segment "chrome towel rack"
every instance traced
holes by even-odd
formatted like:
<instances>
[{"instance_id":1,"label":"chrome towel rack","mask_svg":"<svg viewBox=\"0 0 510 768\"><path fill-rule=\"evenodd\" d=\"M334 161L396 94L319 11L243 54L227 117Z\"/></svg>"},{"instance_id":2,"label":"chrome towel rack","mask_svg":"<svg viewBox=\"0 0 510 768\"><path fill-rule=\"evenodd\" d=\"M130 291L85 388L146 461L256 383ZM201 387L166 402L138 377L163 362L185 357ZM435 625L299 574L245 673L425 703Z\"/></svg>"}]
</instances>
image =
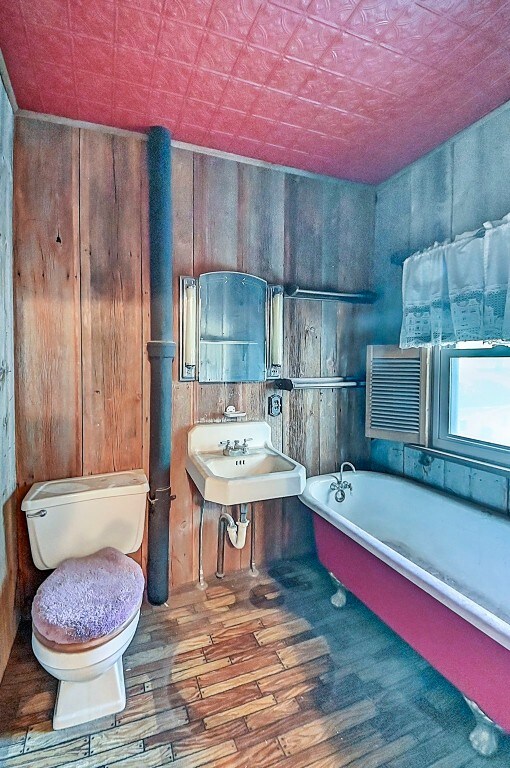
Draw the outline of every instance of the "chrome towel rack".
<instances>
[{"instance_id":1,"label":"chrome towel rack","mask_svg":"<svg viewBox=\"0 0 510 768\"><path fill-rule=\"evenodd\" d=\"M318 290L301 288L297 285L289 285L285 287L285 297L295 299L304 299L320 301L341 301L349 303L373 303L377 298L377 294L371 291L359 291L355 292L326 290Z\"/></svg>"},{"instance_id":2,"label":"chrome towel rack","mask_svg":"<svg viewBox=\"0 0 510 768\"><path fill-rule=\"evenodd\" d=\"M367 386L365 380L341 377L317 377L315 378L288 378L278 379L270 383L278 389L288 391L304 389L330 389L353 388L359 388Z\"/></svg>"}]
</instances>

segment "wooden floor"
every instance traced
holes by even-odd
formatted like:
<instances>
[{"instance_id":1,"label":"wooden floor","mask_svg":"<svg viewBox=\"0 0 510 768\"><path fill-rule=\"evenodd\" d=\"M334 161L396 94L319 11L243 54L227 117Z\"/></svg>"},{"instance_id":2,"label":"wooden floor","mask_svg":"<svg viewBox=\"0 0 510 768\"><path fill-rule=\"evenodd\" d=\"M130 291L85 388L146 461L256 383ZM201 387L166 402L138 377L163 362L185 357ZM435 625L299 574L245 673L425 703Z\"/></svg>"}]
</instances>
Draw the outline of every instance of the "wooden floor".
<instances>
[{"instance_id":1,"label":"wooden floor","mask_svg":"<svg viewBox=\"0 0 510 768\"><path fill-rule=\"evenodd\" d=\"M285 562L254 579L246 574L212 584L205 593L192 587L173 595L168 608L145 607L135 639L124 658L128 696L127 708L119 715L63 731L51 731L51 716L57 683L39 667L30 650L30 627L21 628L0 691L0 765L10 768L103 768L154 768L171 764L175 768L206 766L217 768L343 768L412 768L509 767L510 748L506 737L499 755L487 761L473 753L467 739L473 720L459 694L352 596L343 610L334 609L328 600L334 590L322 569L313 562Z\"/></svg>"}]
</instances>

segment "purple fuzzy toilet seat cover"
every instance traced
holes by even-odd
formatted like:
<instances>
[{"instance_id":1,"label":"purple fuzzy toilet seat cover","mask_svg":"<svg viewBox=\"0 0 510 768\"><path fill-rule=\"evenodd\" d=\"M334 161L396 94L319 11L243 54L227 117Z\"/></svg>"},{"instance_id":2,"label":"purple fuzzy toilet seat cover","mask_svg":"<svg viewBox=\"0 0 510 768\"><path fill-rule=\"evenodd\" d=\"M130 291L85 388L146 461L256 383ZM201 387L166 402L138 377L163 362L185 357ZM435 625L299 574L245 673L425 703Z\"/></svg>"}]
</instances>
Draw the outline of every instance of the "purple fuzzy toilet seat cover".
<instances>
[{"instance_id":1,"label":"purple fuzzy toilet seat cover","mask_svg":"<svg viewBox=\"0 0 510 768\"><path fill-rule=\"evenodd\" d=\"M45 638L55 643L66 644L85 642L105 636L115 631L133 615L141 605L144 587L144 578L141 568L135 561L113 548L109 547L89 556L69 559L62 562L38 589L32 607L32 618L35 629Z\"/></svg>"}]
</instances>

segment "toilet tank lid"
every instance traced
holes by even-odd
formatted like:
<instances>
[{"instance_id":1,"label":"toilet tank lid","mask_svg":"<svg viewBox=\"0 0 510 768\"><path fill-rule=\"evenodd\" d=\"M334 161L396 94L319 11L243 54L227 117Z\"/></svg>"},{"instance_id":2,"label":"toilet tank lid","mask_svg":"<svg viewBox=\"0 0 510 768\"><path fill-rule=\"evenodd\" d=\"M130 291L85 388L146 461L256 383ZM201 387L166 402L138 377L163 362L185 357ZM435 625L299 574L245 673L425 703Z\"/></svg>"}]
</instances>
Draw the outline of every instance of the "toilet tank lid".
<instances>
[{"instance_id":1,"label":"toilet tank lid","mask_svg":"<svg viewBox=\"0 0 510 768\"><path fill-rule=\"evenodd\" d=\"M134 494L147 493L149 489L147 478L143 470L134 470L94 475L35 483L23 500L21 507L26 512L38 510L45 507L49 507L99 498L115 497Z\"/></svg>"}]
</instances>

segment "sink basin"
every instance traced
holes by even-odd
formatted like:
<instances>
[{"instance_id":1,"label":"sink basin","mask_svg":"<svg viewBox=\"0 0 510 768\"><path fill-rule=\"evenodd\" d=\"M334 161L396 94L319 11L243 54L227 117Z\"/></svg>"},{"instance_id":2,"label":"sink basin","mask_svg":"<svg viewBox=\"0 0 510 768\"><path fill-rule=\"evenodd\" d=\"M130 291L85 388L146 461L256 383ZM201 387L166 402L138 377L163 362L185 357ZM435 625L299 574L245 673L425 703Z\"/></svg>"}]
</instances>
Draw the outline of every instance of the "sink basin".
<instances>
[{"instance_id":1,"label":"sink basin","mask_svg":"<svg viewBox=\"0 0 510 768\"><path fill-rule=\"evenodd\" d=\"M204 499L225 505L232 505L288 496L297 495L303 492L306 476L304 467L272 446L270 426L265 422L237 422L227 423L199 424L192 428L188 435L188 453L186 469ZM249 453L225 457L220 442L239 440L241 444L245 439L249 440Z\"/></svg>"},{"instance_id":2,"label":"sink basin","mask_svg":"<svg viewBox=\"0 0 510 768\"><path fill-rule=\"evenodd\" d=\"M264 475L271 473L292 471L294 468L294 464L286 458L274 453L269 453L267 450L261 449L240 457L214 456L208 459L204 458L204 462L209 468L213 474L227 479L232 478L255 476Z\"/></svg>"}]
</instances>

